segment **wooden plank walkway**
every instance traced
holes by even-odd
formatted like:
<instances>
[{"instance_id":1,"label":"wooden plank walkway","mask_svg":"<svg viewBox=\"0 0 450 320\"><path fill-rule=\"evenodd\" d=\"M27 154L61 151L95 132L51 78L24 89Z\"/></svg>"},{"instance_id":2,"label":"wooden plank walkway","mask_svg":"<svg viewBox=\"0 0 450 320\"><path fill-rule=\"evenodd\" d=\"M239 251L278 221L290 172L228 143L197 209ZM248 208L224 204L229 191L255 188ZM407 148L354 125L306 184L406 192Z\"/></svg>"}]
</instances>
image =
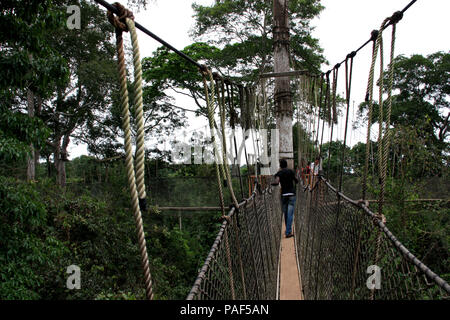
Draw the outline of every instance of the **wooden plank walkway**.
<instances>
[{"instance_id":1,"label":"wooden plank walkway","mask_svg":"<svg viewBox=\"0 0 450 320\"><path fill-rule=\"evenodd\" d=\"M285 238L285 226L283 221L282 235L281 242L280 265L280 300L303 300L303 297L301 289L301 281L298 270L296 252L295 248L294 237L289 238Z\"/></svg>"}]
</instances>

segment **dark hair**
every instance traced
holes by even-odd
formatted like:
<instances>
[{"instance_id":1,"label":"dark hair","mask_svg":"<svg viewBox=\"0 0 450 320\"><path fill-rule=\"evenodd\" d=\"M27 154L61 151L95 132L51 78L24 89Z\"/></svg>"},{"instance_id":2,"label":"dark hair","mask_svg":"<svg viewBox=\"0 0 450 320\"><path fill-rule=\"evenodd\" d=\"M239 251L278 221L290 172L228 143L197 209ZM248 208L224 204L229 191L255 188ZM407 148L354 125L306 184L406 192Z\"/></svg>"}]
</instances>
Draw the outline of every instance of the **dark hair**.
<instances>
[{"instance_id":1,"label":"dark hair","mask_svg":"<svg viewBox=\"0 0 450 320\"><path fill-rule=\"evenodd\" d=\"M318 156L314 159L320 161L320 156Z\"/></svg>"},{"instance_id":2,"label":"dark hair","mask_svg":"<svg viewBox=\"0 0 450 320\"><path fill-rule=\"evenodd\" d=\"M286 168L287 166L287 161L284 159L280 159L279 164L280 162L280 167L282 168Z\"/></svg>"}]
</instances>

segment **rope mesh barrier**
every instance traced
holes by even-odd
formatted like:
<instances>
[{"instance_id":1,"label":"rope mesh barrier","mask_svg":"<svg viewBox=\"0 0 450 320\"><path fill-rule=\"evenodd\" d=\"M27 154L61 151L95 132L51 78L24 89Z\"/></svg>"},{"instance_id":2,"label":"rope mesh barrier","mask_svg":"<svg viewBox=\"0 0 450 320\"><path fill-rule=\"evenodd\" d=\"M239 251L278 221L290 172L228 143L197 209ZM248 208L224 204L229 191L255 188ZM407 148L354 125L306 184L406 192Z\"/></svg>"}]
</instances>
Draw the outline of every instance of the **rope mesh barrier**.
<instances>
[{"instance_id":1,"label":"rope mesh barrier","mask_svg":"<svg viewBox=\"0 0 450 320\"><path fill-rule=\"evenodd\" d=\"M392 234L382 221L366 207L338 192L329 182L322 178L314 190L298 188L297 192L298 202L294 224L297 253L301 272L303 291L305 299L331 299L335 300L354 299L371 299L372 292L376 300L448 299L450 295L450 285L435 274L408 251ZM372 274L366 270L373 265L380 267L380 289L370 290L367 285L368 279ZM376 258L378 234L380 250Z\"/></svg>"},{"instance_id":2,"label":"rope mesh barrier","mask_svg":"<svg viewBox=\"0 0 450 320\"><path fill-rule=\"evenodd\" d=\"M229 300L233 299L242 300L261 300L276 299L277 290L278 260L280 247L282 219L281 208L279 201L279 195L271 191L271 186L260 193L255 190L251 197L240 203L238 212L234 206L224 220L214 243L187 298L189 300ZM228 271L227 250L225 234L228 234L228 247L230 251L232 279ZM246 266L241 270L239 263L239 249ZM233 279L234 293L230 288L230 280Z\"/></svg>"}]
</instances>

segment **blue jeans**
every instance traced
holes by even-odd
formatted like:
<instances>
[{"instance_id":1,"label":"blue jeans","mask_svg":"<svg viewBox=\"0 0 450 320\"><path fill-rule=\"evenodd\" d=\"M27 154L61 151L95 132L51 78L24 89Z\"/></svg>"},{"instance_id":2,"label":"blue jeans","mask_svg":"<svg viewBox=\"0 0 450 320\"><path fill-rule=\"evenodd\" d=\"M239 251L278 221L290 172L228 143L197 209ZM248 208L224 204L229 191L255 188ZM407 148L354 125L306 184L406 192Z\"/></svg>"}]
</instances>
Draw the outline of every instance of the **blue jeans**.
<instances>
[{"instance_id":1,"label":"blue jeans","mask_svg":"<svg viewBox=\"0 0 450 320\"><path fill-rule=\"evenodd\" d=\"M295 194L291 196L281 196L282 211L284 215L286 227L286 235L290 234L292 231L292 224L293 220L296 198Z\"/></svg>"}]
</instances>

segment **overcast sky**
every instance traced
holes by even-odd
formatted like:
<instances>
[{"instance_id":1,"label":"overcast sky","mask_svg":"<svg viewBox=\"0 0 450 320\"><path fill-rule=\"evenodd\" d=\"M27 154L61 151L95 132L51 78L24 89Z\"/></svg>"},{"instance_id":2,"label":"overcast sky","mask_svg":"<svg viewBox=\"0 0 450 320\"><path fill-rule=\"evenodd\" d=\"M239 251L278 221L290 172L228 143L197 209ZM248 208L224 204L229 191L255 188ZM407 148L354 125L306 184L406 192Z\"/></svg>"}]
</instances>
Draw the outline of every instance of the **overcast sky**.
<instances>
[{"instance_id":1,"label":"overcast sky","mask_svg":"<svg viewBox=\"0 0 450 320\"><path fill-rule=\"evenodd\" d=\"M348 53L356 49L370 37L370 32L374 29L378 29L384 19L396 11L404 8L411 0L323 0L324 9L319 17L313 20L312 25L316 27L312 35L319 39L321 46L324 50L324 54L330 65L321 66L323 72L344 59ZM397 28L396 55L401 54L405 55L418 54L426 55L438 51L449 51L450 45L450 20L448 16L450 9L450 0L418 0L405 14ZM147 10L135 14L135 20L178 49L182 49L193 41L189 36L189 30L194 26L193 11L191 7L193 2L205 5L212 4L214 0L200 0L196 1L182 0L156 0L149 4ZM370 46L366 46L356 57L354 63L354 74L352 90L352 98L357 106L364 98L371 56ZM139 31L139 40L142 57L150 56L161 44ZM188 131L207 125L206 119L195 119L192 115L188 114L190 125ZM72 146L71 159L85 152L85 148ZM385 65L387 65L390 32L390 28L385 37ZM362 130L349 137L351 144L363 138ZM344 89L343 76L343 67L337 92L343 93ZM183 107L195 109L194 101L183 100ZM343 127L339 127L340 136L343 137ZM351 110L351 119L355 111Z\"/></svg>"}]
</instances>

